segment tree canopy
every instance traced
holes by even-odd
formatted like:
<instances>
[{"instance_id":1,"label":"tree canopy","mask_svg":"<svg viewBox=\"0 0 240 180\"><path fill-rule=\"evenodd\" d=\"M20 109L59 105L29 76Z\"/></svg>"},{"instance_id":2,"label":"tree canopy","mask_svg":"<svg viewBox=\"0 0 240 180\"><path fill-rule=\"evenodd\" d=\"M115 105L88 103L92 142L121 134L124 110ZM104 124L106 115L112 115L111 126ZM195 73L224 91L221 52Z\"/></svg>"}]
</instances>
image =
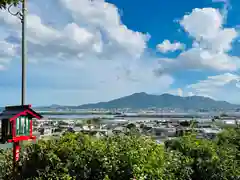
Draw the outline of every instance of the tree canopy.
<instances>
[{"instance_id":1,"label":"tree canopy","mask_svg":"<svg viewBox=\"0 0 240 180\"><path fill-rule=\"evenodd\" d=\"M15 6L19 3L23 1L21 0L0 0L0 9L6 9L7 5L14 4Z\"/></svg>"},{"instance_id":2,"label":"tree canopy","mask_svg":"<svg viewBox=\"0 0 240 180\"><path fill-rule=\"evenodd\" d=\"M20 179L51 179L68 180L72 179L91 180L126 180L130 179L145 180L236 180L240 180L240 145L239 147L240 129L229 129L220 134L216 140L197 139L194 134L187 135L173 140L168 141L163 145L157 144L153 139L142 136L132 135L118 135L99 139L95 137L81 134L68 133L57 140L40 141L36 144L28 145L24 148L24 153L19 164L18 175ZM6 179L10 180L12 177L12 169L11 152L3 152L0 164L0 179Z\"/></svg>"}]
</instances>

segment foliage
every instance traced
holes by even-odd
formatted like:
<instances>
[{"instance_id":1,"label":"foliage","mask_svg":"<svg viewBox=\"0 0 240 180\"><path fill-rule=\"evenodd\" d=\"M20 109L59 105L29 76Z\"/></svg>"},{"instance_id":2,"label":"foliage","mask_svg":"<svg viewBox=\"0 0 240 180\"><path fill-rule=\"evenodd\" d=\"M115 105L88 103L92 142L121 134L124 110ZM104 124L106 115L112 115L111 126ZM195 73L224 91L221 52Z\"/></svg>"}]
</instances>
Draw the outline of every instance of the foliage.
<instances>
[{"instance_id":1,"label":"foliage","mask_svg":"<svg viewBox=\"0 0 240 180\"><path fill-rule=\"evenodd\" d=\"M222 147L226 147L230 148L236 152L236 158L239 162L240 160L240 129L238 128L229 128L225 130L225 131L218 135L217 142L218 146Z\"/></svg>"},{"instance_id":2,"label":"foliage","mask_svg":"<svg viewBox=\"0 0 240 180\"><path fill-rule=\"evenodd\" d=\"M221 116L219 117L227 117L229 116L225 113L223 113L219 115Z\"/></svg>"},{"instance_id":3,"label":"foliage","mask_svg":"<svg viewBox=\"0 0 240 180\"><path fill-rule=\"evenodd\" d=\"M156 143L153 139L131 133L127 136L125 135L108 137L99 139L95 137L81 134L67 133L58 140L40 141L36 144L32 145L25 146L26 153L22 153L21 161L18 168L18 175L20 179L37 179L41 180L50 179L68 180L72 179L93 180L134 180L132 179L143 180L236 180L240 179L240 169L239 156L240 152L239 145L240 129L229 129L221 133L216 140L197 139L195 134L191 134L166 142L165 147ZM0 179L6 179L10 180L12 176L11 172L12 168L11 153L6 151L0 162Z\"/></svg>"},{"instance_id":4,"label":"foliage","mask_svg":"<svg viewBox=\"0 0 240 180\"><path fill-rule=\"evenodd\" d=\"M21 0L0 0L0 9L6 9L7 5L14 4L15 6L19 3L23 1Z\"/></svg>"},{"instance_id":5,"label":"foliage","mask_svg":"<svg viewBox=\"0 0 240 180\"><path fill-rule=\"evenodd\" d=\"M134 129L136 129L136 124L132 123L129 123L127 126L127 127L129 130Z\"/></svg>"},{"instance_id":6,"label":"foliage","mask_svg":"<svg viewBox=\"0 0 240 180\"><path fill-rule=\"evenodd\" d=\"M218 136L217 140L213 141L208 140L204 139L199 139L193 134L185 136L173 141L167 141L165 144L167 149L173 151L180 152L184 156L192 159L191 168L193 172L190 179L199 180L235 180L240 179L240 165L239 160L240 149L235 148L239 143L240 134L237 134L237 130L232 129L231 131L226 130ZM235 136L231 137L230 135L234 132Z\"/></svg>"}]
</instances>

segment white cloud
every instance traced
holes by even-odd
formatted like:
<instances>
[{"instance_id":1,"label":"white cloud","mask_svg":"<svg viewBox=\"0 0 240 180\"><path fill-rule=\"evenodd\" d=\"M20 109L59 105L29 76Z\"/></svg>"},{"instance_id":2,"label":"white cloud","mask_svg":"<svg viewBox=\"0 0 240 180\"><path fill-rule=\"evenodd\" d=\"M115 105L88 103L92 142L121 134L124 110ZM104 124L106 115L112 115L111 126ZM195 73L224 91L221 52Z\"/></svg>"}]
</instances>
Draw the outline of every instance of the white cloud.
<instances>
[{"instance_id":1,"label":"white cloud","mask_svg":"<svg viewBox=\"0 0 240 180\"><path fill-rule=\"evenodd\" d=\"M223 3L224 5L222 10L221 11L223 15L225 21L226 21L229 9L231 8L230 1L231 0L212 0L213 3Z\"/></svg>"},{"instance_id":2,"label":"white cloud","mask_svg":"<svg viewBox=\"0 0 240 180\"><path fill-rule=\"evenodd\" d=\"M99 56L103 59L112 59L121 56L125 58L140 58L146 47L146 42L150 36L140 32L136 32L129 29L121 22L118 10L114 5L101 0L102 1L74 0L61 0L62 8L66 9L75 21L69 22L62 28L54 28L44 23L44 21L38 16L34 14L29 14L27 18L27 38L29 42L29 47L30 55L42 59L48 57L48 59L56 58L61 59L80 59L96 57L98 58ZM12 30L18 32L18 38L20 38L20 20L5 11L1 11L0 14L0 19Z\"/></svg>"},{"instance_id":3,"label":"white cloud","mask_svg":"<svg viewBox=\"0 0 240 180\"><path fill-rule=\"evenodd\" d=\"M227 73L223 74L214 76L209 76L207 80L203 80L198 82L199 83L193 84L188 86L188 88L191 88L202 91L202 90L206 89L207 92L207 89L218 88L223 86L233 81L239 82L238 81L240 80L240 76L238 75L233 74L229 73Z\"/></svg>"},{"instance_id":4,"label":"white cloud","mask_svg":"<svg viewBox=\"0 0 240 180\"><path fill-rule=\"evenodd\" d=\"M7 63L12 59L13 59L15 54L16 54L17 50L17 49L16 45L14 45L3 40L0 40L0 70L4 70Z\"/></svg>"},{"instance_id":5,"label":"white cloud","mask_svg":"<svg viewBox=\"0 0 240 180\"><path fill-rule=\"evenodd\" d=\"M125 63L126 65L111 64L113 66L103 66L108 62L104 62L102 69L96 65L92 65L91 69L88 69L89 73L87 79L92 83L93 87L91 91L85 92L88 99L92 101L97 99L99 101L103 101L106 96L108 99L112 99L138 92L156 93L163 92L175 81L169 76L164 76L157 78L152 72L152 65L141 62L144 64L138 63Z\"/></svg>"},{"instance_id":6,"label":"white cloud","mask_svg":"<svg viewBox=\"0 0 240 180\"><path fill-rule=\"evenodd\" d=\"M213 76L209 76L205 79L201 80L198 80L196 83L187 85L185 87L176 89L172 89L165 92L175 95L182 96L202 96L217 100L222 100L237 104L240 104L240 99L238 98L240 95L240 75L237 74L227 73L217 75Z\"/></svg>"},{"instance_id":7,"label":"white cloud","mask_svg":"<svg viewBox=\"0 0 240 180\"><path fill-rule=\"evenodd\" d=\"M107 3L103 0L95 1L90 1L82 0L84 1L72 0L61 0L62 4L71 12L72 16L77 23L87 24L88 27L96 31L102 31L102 38L106 40L104 42L107 48L114 51L115 53L118 51L123 51L128 54L138 57L141 55L146 47L146 42L148 39L150 37L139 32L135 32L129 29L121 22L118 10L116 6L112 4Z\"/></svg>"},{"instance_id":8,"label":"white cloud","mask_svg":"<svg viewBox=\"0 0 240 180\"><path fill-rule=\"evenodd\" d=\"M191 13L184 16L180 22L180 24L185 30L187 32L193 37L197 39L197 40L206 39L210 39L216 36L222 26L222 16L218 10L213 8L205 8L201 9L198 8L194 9L193 9Z\"/></svg>"},{"instance_id":9,"label":"white cloud","mask_svg":"<svg viewBox=\"0 0 240 180\"><path fill-rule=\"evenodd\" d=\"M230 50L232 41L238 36L237 31L233 28L223 28L223 17L220 13L219 10L212 8L206 8L200 9L196 8L198 9L194 9L190 15L185 15L181 21L180 22L180 23L185 30L187 32L194 38L195 38L201 49L208 49L209 51L218 52L226 52ZM198 23L200 22L205 22L203 23Z\"/></svg>"},{"instance_id":10,"label":"white cloud","mask_svg":"<svg viewBox=\"0 0 240 180\"><path fill-rule=\"evenodd\" d=\"M185 70L203 70L205 69L219 71L236 71L240 66L240 57L231 56L227 53L232 49L232 43L238 35L237 31L233 28L223 28L223 16L217 9L211 8L206 8L200 9L196 8L189 14L184 16L180 22L180 24L184 29L194 40L192 48L189 49L183 52L175 59L160 59L159 63L161 65L158 71L160 74L165 73L170 73L174 71Z\"/></svg>"},{"instance_id":11,"label":"white cloud","mask_svg":"<svg viewBox=\"0 0 240 180\"><path fill-rule=\"evenodd\" d=\"M156 63L142 56L147 46L147 42L150 36L130 29L122 23L117 7L102 0L93 1L85 0L60 0L55 3L51 3L47 1L41 4L42 1L31 1L29 7L33 7L34 11L30 10L27 19L28 60L39 64L28 64L32 67L28 72L29 81L28 82L29 92L28 101L35 103L34 97L41 95L43 98L37 99L37 104L47 104L46 101L62 104L79 104L99 101L103 101L141 91L152 93L165 91L174 81L172 77L167 75L160 77L156 77L153 72ZM6 12L0 11L0 21L3 25L1 28L5 35L0 38L5 41L10 37L19 42L21 35L20 23L17 18L10 15ZM54 9L56 6L60 8L58 18L65 20L54 23L47 23L52 16L46 16L50 9ZM14 47L13 56L19 55L20 44L14 43ZM10 47L12 41L7 41ZM48 5L53 7L48 7L48 11L45 10ZM60 98L60 96L65 96L68 98ZM66 14L70 17L67 21ZM39 3L37 7L33 3ZM42 65L46 63L49 67Z\"/></svg>"},{"instance_id":12,"label":"white cloud","mask_svg":"<svg viewBox=\"0 0 240 180\"><path fill-rule=\"evenodd\" d=\"M183 50L185 47L185 45L179 42L172 43L168 40L164 40L161 44L159 44L156 46L157 50L163 53L166 53L170 51L171 52L173 52L177 50Z\"/></svg>"},{"instance_id":13,"label":"white cloud","mask_svg":"<svg viewBox=\"0 0 240 180\"><path fill-rule=\"evenodd\" d=\"M236 97L239 97L240 93L239 85L240 83L240 76L235 74L227 73L226 73L214 76L210 76L206 79L205 80L201 80L198 82L194 84L189 85L186 87L186 91L190 93L195 95L206 96L211 97L215 99L225 100L236 103L240 103L239 99Z\"/></svg>"},{"instance_id":14,"label":"white cloud","mask_svg":"<svg viewBox=\"0 0 240 180\"><path fill-rule=\"evenodd\" d=\"M168 89L170 85L174 83L174 79L168 75L157 78L152 72L152 64L142 61L133 62L123 61L111 61L102 60L101 62L93 60L90 60L86 63L80 64L79 68L75 62L67 65L63 68L58 64L53 67L42 63L37 66L33 64L29 64L28 71L28 79L27 102L34 104L47 105L51 103L70 105L75 105L93 102L106 101L128 95L137 92L146 92L152 94L164 92ZM13 101L9 93L11 90L11 86L18 78L21 72L19 72L19 75L11 75L11 79L7 74L3 77L8 77L8 81L4 83L0 78L0 85L4 85L4 88L1 92L0 97L3 102L8 102L17 101L14 103L18 103L19 98L14 99ZM11 72L16 72L16 69L11 69ZM14 94L20 95L20 91ZM9 90L6 91L7 86Z\"/></svg>"}]
</instances>

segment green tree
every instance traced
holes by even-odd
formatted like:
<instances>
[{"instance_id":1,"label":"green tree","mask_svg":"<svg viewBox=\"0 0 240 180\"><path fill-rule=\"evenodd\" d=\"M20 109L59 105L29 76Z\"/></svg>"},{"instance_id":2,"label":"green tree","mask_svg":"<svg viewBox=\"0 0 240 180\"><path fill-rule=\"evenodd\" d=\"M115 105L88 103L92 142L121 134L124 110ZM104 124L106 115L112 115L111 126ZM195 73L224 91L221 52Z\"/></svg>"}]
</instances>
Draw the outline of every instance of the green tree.
<instances>
[{"instance_id":1,"label":"green tree","mask_svg":"<svg viewBox=\"0 0 240 180\"><path fill-rule=\"evenodd\" d=\"M191 179L196 180L235 180L240 178L240 168L239 159L237 159L236 154L239 154L240 152L233 148L229 147L228 143L221 141L221 143L216 141L212 141L204 139L198 139L195 134L191 134L172 141L166 141L166 147L168 151L173 151L180 152L184 156L192 160L191 167L193 171L192 176L191 174ZM225 138L221 136L224 141L226 141Z\"/></svg>"},{"instance_id":2,"label":"green tree","mask_svg":"<svg viewBox=\"0 0 240 180\"><path fill-rule=\"evenodd\" d=\"M131 123L127 125L127 128L131 130L131 129L135 129L136 128L136 124L132 123Z\"/></svg>"},{"instance_id":3,"label":"green tree","mask_svg":"<svg viewBox=\"0 0 240 180\"><path fill-rule=\"evenodd\" d=\"M175 153L176 152L170 154L164 151L164 146L156 144L154 140L145 137L129 136L114 136L103 139L99 139L86 135L69 133L57 140L41 141L34 145L29 145L25 148L27 152L21 159L18 175L23 179L73 179L94 180L109 179L113 180L144 179L164 179L166 178L170 180L179 179L188 179L188 173L184 173L187 166L187 161L183 156L183 160L179 160L179 154ZM1 164L3 179L11 179L11 161L6 160L12 157L6 154L4 163ZM181 174L180 178L176 178L175 174Z\"/></svg>"},{"instance_id":4,"label":"green tree","mask_svg":"<svg viewBox=\"0 0 240 180\"><path fill-rule=\"evenodd\" d=\"M235 153L237 161L240 161L240 128L229 128L222 132L223 133L218 134L216 143L217 143L219 147L227 147L231 149L237 153Z\"/></svg>"},{"instance_id":5,"label":"green tree","mask_svg":"<svg viewBox=\"0 0 240 180\"><path fill-rule=\"evenodd\" d=\"M21 0L0 0L0 9L6 9L7 5L14 4L15 6L19 3L23 1Z\"/></svg>"},{"instance_id":6,"label":"green tree","mask_svg":"<svg viewBox=\"0 0 240 180\"><path fill-rule=\"evenodd\" d=\"M172 140L166 142L165 147L156 143L153 139L133 134L123 136L123 135L108 137L99 139L88 135L80 134L68 133L57 140L40 141L36 144L32 145L25 145L26 152L21 157L18 170L19 179L46 180L51 179L68 180L72 179L93 180L159 180L240 180L240 172L239 153L240 155L239 142L240 133L239 129L228 129L219 134L216 140L197 139L195 134L185 135L182 137ZM0 162L0 179L4 179L11 180L12 176L11 172L12 168L12 155L11 151L2 152Z\"/></svg>"}]
</instances>

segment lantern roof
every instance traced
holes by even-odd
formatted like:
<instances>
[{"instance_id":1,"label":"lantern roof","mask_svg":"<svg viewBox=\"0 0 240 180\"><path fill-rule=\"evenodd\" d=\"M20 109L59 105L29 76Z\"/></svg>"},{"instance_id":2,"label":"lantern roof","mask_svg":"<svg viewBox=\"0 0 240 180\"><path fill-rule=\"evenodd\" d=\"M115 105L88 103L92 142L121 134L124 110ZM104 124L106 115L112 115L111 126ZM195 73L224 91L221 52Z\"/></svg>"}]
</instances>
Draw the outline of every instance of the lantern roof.
<instances>
[{"instance_id":1,"label":"lantern roof","mask_svg":"<svg viewBox=\"0 0 240 180\"><path fill-rule=\"evenodd\" d=\"M30 118L32 118L41 119L42 117L43 116L33 110L32 108L31 110L31 105L23 105L19 106L6 106L2 113L0 115L0 119L9 119L11 121L19 117L20 116L26 116Z\"/></svg>"}]
</instances>

